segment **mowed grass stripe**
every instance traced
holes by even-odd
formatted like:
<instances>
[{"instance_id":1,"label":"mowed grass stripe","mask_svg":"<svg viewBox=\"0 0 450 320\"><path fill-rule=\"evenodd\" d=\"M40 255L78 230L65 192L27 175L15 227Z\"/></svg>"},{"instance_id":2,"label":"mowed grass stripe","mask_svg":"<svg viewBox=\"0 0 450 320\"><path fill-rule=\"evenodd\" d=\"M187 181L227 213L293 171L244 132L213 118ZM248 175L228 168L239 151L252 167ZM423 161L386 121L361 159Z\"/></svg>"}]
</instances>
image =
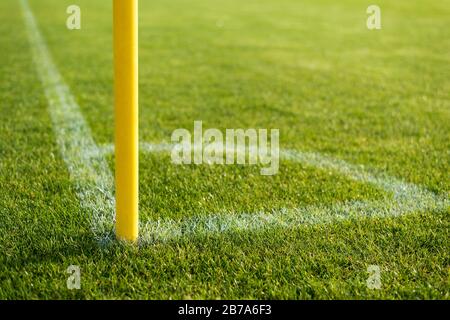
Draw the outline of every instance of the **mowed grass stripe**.
<instances>
[{"instance_id":1,"label":"mowed grass stripe","mask_svg":"<svg viewBox=\"0 0 450 320\"><path fill-rule=\"evenodd\" d=\"M92 231L96 237L101 238L111 233L114 217L113 176L104 157L89 157L93 153L98 153L98 148L92 136L91 131L82 114L78 105L52 60L51 55L40 32L27 0L21 0L25 23L34 61L38 75L43 86L48 103L48 109L52 122L54 132L61 155L68 169L78 197L82 206L92 213Z\"/></svg>"}]
</instances>

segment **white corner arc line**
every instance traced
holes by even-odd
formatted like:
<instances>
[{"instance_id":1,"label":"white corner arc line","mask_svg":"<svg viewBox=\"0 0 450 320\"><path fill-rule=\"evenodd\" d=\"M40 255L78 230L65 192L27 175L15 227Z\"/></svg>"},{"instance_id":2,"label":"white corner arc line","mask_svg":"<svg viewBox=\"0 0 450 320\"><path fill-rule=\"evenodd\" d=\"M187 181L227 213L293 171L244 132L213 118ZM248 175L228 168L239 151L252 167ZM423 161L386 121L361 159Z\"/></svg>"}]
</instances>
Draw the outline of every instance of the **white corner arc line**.
<instances>
[{"instance_id":1,"label":"white corner arc line","mask_svg":"<svg viewBox=\"0 0 450 320\"><path fill-rule=\"evenodd\" d=\"M57 143L62 157L69 171L70 177L82 207L92 213L92 220L91 227L96 238L103 240L106 235L110 234L113 227L115 202L113 194L114 188L114 182L112 173L104 157L89 157L90 153L99 153L98 148L92 136L91 131L82 114L78 105L52 60L51 55L40 32L27 0L20 0L22 8L27 32L35 65L48 102L48 109Z\"/></svg>"},{"instance_id":2,"label":"white corner arc line","mask_svg":"<svg viewBox=\"0 0 450 320\"><path fill-rule=\"evenodd\" d=\"M406 183L384 173L366 169L362 166L350 164L342 160L336 159L313 152L303 152L285 149L280 151L280 158L286 160L300 163L325 170L330 170L343 175L353 180L374 185L391 195L382 200L368 201L351 201L343 203L337 203L329 206L319 205L294 208L282 208L264 212L248 213L222 212L206 216L194 216L178 221L172 219L162 218L155 221L151 220L141 224L141 244L171 241L193 236L205 236L232 231L248 231L252 230L267 231L277 227L290 228L301 225L323 224L368 217L376 217L380 218L393 217L429 210L438 210L449 207L450 203L446 197L441 197L418 186L410 183ZM165 143L156 144L152 143L141 143L140 150L147 153L166 153L171 151L172 145ZM114 151L114 146L110 144L101 147L100 156ZM246 150L235 150L240 153Z\"/></svg>"}]
</instances>

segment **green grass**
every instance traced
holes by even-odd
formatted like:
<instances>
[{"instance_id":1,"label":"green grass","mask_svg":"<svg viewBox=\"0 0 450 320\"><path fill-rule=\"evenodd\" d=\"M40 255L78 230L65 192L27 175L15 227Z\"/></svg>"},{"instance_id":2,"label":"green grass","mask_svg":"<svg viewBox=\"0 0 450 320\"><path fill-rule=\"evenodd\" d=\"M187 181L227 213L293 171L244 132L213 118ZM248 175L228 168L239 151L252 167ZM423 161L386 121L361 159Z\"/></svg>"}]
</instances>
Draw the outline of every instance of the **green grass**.
<instances>
[{"instance_id":1,"label":"green grass","mask_svg":"<svg viewBox=\"0 0 450 320\"><path fill-rule=\"evenodd\" d=\"M189 0L140 1L140 141L156 143L169 142L172 130L182 127L192 129L194 120L203 120L205 127L228 128L280 128L281 147L322 153L380 171L425 188L441 196L449 196L450 168L450 66L450 3L446 1L377 1L382 10L383 30L374 32L365 28L367 2L354 0L336 1L255 0L247 1ZM0 299L142 298L149 299L186 298L364 299L373 298L402 299L450 299L450 208L390 218L368 218L335 223L188 237L138 248L119 244L103 247L94 238L90 228L90 213L81 207L67 169L56 144L44 94L34 66L19 1L7 0L0 1L0 176ZM161 218L179 219L195 215L203 216L226 211L237 213L276 208L338 203L342 201L391 199L384 191L338 174L297 163L282 161L278 176L262 177L256 167L228 166L173 166L165 154L141 154L140 183L142 221ZM77 100L98 144L110 144L113 140L111 1L78 0L83 16L81 31L67 31L65 9L73 1L29 1L56 65ZM66 268L73 263L82 269L82 291L66 290ZM379 265L382 270L382 290L371 290L366 287L367 265Z\"/></svg>"}]
</instances>

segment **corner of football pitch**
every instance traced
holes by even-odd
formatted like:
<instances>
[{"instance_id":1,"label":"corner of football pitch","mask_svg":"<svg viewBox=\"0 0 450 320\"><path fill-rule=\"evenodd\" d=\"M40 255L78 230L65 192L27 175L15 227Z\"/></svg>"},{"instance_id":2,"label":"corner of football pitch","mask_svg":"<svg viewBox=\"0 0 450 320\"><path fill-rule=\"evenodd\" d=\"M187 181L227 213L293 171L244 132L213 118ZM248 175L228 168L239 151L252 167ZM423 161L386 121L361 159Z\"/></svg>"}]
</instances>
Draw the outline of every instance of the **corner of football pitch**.
<instances>
[{"instance_id":1,"label":"corner of football pitch","mask_svg":"<svg viewBox=\"0 0 450 320\"><path fill-rule=\"evenodd\" d=\"M68 1L44 0L3 0L0 4L0 204L0 299L449 299L449 289L449 164L450 118L448 65L449 61L449 6L439 1L378 1L383 17L382 30L366 29L366 7L358 1L232 0L224 2L203 0L141 1L139 11L139 216L139 239L135 245L117 241L114 233L115 211L115 173L112 1L77 0L81 13L81 29L69 30L66 25ZM217 133L236 128L279 129L279 150L274 160L278 165L276 175L263 175L265 163L212 165L208 163L174 164L172 133L176 130L195 131L195 120ZM75 289L68 280L74 270L81 276Z\"/></svg>"}]
</instances>

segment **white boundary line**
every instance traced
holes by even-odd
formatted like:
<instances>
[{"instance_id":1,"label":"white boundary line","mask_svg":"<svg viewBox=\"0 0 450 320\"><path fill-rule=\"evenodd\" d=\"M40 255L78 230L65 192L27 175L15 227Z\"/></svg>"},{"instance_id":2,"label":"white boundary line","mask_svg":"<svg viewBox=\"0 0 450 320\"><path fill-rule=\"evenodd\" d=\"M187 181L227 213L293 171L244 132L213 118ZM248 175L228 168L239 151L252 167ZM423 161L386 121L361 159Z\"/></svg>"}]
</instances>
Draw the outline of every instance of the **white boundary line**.
<instances>
[{"instance_id":1,"label":"white boundary line","mask_svg":"<svg viewBox=\"0 0 450 320\"><path fill-rule=\"evenodd\" d=\"M106 235L111 233L113 226L115 204L113 195L114 189L113 176L104 157L89 157L90 153L99 153L99 150L92 136L91 131L83 116L79 107L52 60L50 53L40 32L27 0L20 0L23 11L26 28L35 65L48 102L48 109L57 143L62 157L69 171L72 182L82 207L92 213L92 231L97 238L102 238Z\"/></svg>"},{"instance_id":2,"label":"white boundary line","mask_svg":"<svg viewBox=\"0 0 450 320\"><path fill-rule=\"evenodd\" d=\"M365 217L391 217L416 212L446 208L450 205L447 198L439 197L413 184L408 184L382 173L370 172L361 167L315 153L290 150L281 150L280 157L285 160L302 163L322 169L335 171L357 181L372 184L391 194L392 198L387 197L382 201L355 201L327 206L320 205L297 208L284 208L268 212L246 213L224 212L207 216L195 216L179 221L163 218L156 221L149 221L140 225L140 244L146 244L175 240L188 236L206 236L229 231L266 230L279 227L290 228L300 225L334 222ZM114 213L114 189L113 176L105 158L106 154L113 152L113 146L109 145L99 148L96 144L78 105L53 62L30 9L27 0L20 0L22 7L34 61L48 101L48 110L51 117L56 139L82 207L92 213L92 229L96 238L103 240L109 238L113 231ZM145 152L169 152L172 145L143 143L141 148Z\"/></svg>"}]
</instances>

